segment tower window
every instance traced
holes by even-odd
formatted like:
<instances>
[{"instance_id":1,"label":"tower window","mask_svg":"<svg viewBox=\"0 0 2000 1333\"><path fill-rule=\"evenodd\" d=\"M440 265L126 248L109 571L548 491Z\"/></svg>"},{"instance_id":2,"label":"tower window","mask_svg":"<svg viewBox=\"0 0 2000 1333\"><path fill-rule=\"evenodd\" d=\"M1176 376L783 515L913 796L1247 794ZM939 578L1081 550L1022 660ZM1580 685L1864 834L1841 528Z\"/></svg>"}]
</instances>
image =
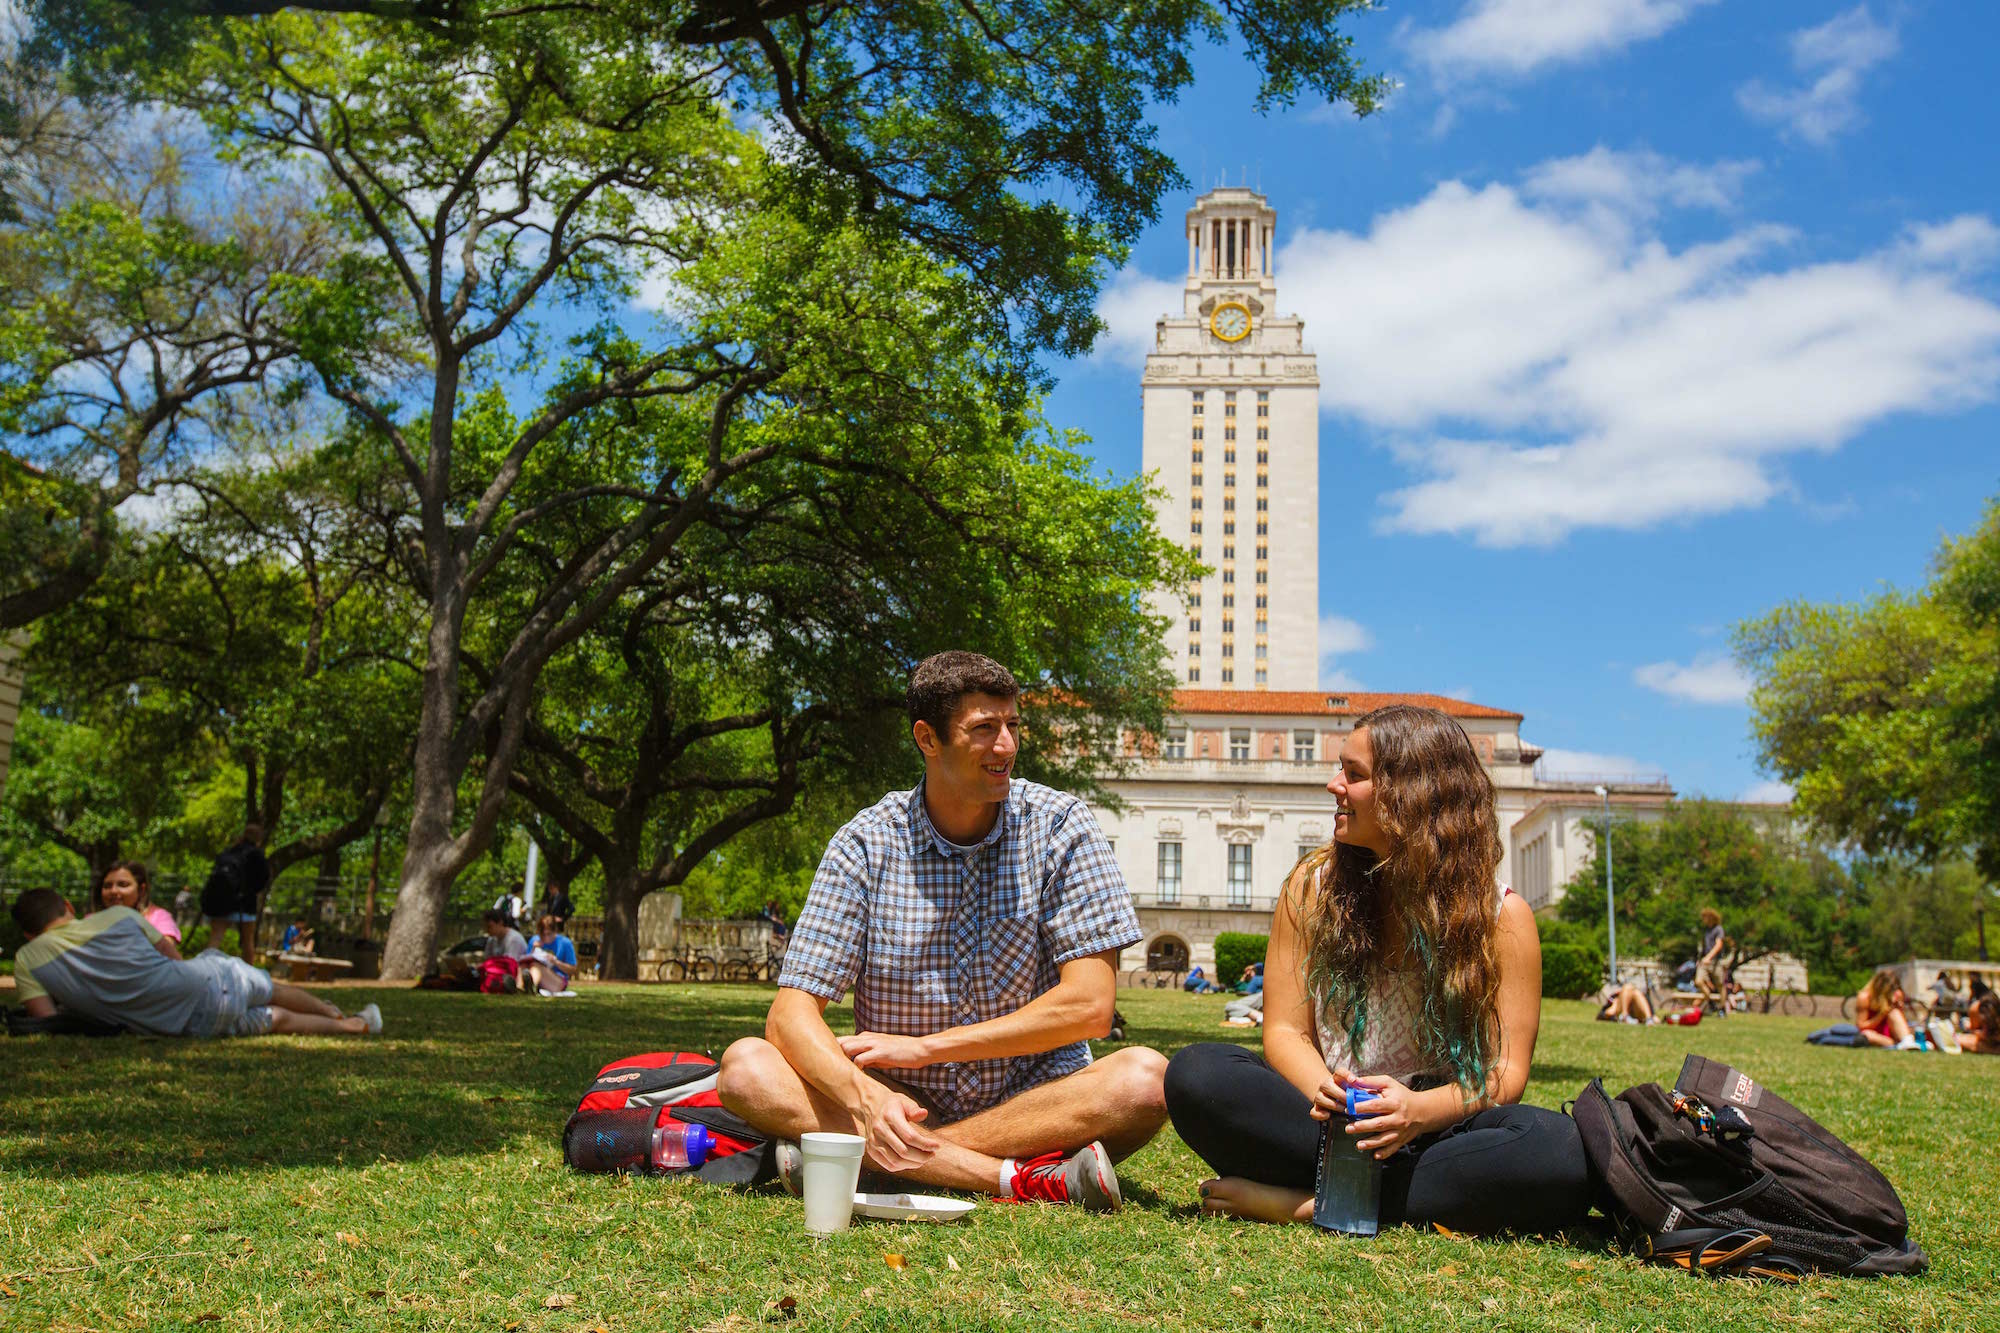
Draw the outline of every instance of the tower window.
<instances>
[{"instance_id":1,"label":"tower window","mask_svg":"<svg viewBox=\"0 0 2000 1333\"><path fill-rule=\"evenodd\" d=\"M1234 466L1236 462L1236 450L1232 447L1226 447L1225 450L1224 460L1225 466Z\"/></svg>"},{"instance_id":2,"label":"tower window","mask_svg":"<svg viewBox=\"0 0 2000 1333\"><path fill-rule=\"evenodd\" d=\"M1234 621L1232 616L1225 615L1222 622L1224 634L1232 634L1234 631ZM1198 622L1194 627L1198 630Z\"/></svg>"},{"instance_id":3,"label":"tower window","mask_svg":"<svg viewBox=\"0 0 2000 1333\"><path fill-rule=\"evenodd\" d=\"M1192 511L1200 512L1203 507L1203 497L1199 495L1190 496L1190 506Z\"/></svg>"},{"instance_id":4,"label":"tower window","mask_svg":"<svg viewBox=\"0 0 2000 1333\"><path fill-rule=\"evenodd\" d=\"M1260 537L1268 536L1268 522L1264 520L1260 520L1256 526L1256 534Z\"/></svg>"},{"instance_id":5,"label":"tower window","mask_svg":"<svg viewBox=\"0 0 2000 1333\"><path fill-rule=\"evenodd\" d=\"M1234 607L1235 601L1233 592L1225 592L1223 595L1223 605L1224 609L1230 609Z\"/></svg>"},{"instance_id":6,"label":"tower window","mask_svg":"<svg viewBox=\"0 0 2000 1333\"><path fill-rule=\"evenodd\" d=\"M1222 580L1224 584L1233 584L1235 580L1235 571L1230 568L1225 568L1222 572ZM1194 553L1198 559L1200 555L1200 549L1197 545L1194 549Z\"/></svg>"},{"instance_id":7,"label":"tower window","mask_svg":"<svg viewBox=\"0 0 2000 1333\"><path fill-rule=\"evenodd\" d=\"M1268 578L1267 571L1260 569L1256 571L1256 582L1259 584L1268 584Z\"/></svg>"},{"instance_id":8,"label":"tower window","mask_svg":"<svg viewBox=\"0 0 2000 1333\"><path fill-rule=\"evenodd\" d=\"M1268 427L1260 425L1257 429L1256 434L1257 441L1266 442L1269 438L1269 432Z\"/></svg>"},{"instance_id":9,"label":"tower window","mask_svg":"<svg viewBox=\"0 0 2000 1333\"><path fill-rule=\"evenodd\" d=\"M1195 464L1199 464L1203 462L1204 455L1201 447L1198 446L1193 449L1192 453L1191 462Z\"/></svg>"},{"instance_id":10,"label":"tower window","mask_svg":"<svg viewBox=\"0 0 2000 1333\"><path fill-rule=\"evenodd\" d=\"M1268 547L1260 543L1256 548L1256 557L1259 561L1268 559Z\"/></svg>"},{"instance_id":11,"label":"tower window","mask_svg":"<svg viewBox=\"0 0 2000 1333\"><path fill-rule=\"evenodd\" d=\"M1224 534L1226 537L1235 535L1235 523L1233 519L1225 519Z\"/></svg>"},{"instance_id":12,"label":"tower window","mask_svg":"<svg viewBox=\"0 0 2000 1333\"><path fill-rule=\"evenodd\" d=\"M1267 596L1263 592L1256 595L1255 603L1256 609L1261 611L1267 609Z\"/></svg>"},{"instance_id":13,"label":"tower window","mask_svg":"<svg viewBox=\"0 0 2000 1333\"><path fill-rule=\"evenodd\" d=\"M1269 450L1261 448L1257 452L1257 464L1261 467L1266 467L1269 463Z\"/></svg>"},{"instance_id":14,"label":"tower window","mask_svg":"<svg viewBox=\"0 0 2000 1333\"><path fill-rule=\"evenodd\" d=\"M1201 618L1190 616L1187 623L1189 632L1193 634L1199 634L1201 630Z\"/></svg>"},{"instance_id":15,"label":"tower window","mask_svg":"<svg viewBox=\"0 0 2000 1333\"><path fill-rule=\"evenodd\" d=\"M1198 425L1191 428L1191 440L1199 442L1204 440L1204 428Z\"/></svg>"},{"instance_id":16,"label":"tower window","mask_svg":"<svg viewBox=\"0 0 2000 1333\"><path fill-rule=\"evenodd\" d=\"M1225 492L1223 503L1225 512L1233 512L1235 501L1233 493Z\"/></svg>"},{"instance_id":17,"label":"tower window","mask_svg":"<svg viewBox=\"0 0 2000 1333\"><path fill-rule=\"evenodd\" d=\"M1190 520L1190 534L1196 536L1202 535L1203 530L1203 521L1199 518L1195 518Z\"/></svg>"},{"instance_id":18,"label":"tower window","mask_svg":"<svg viewBox=\"0 0 2000 1333\"><path fill-rule=\"evenodd\" d=\"M1258 668L1255 673L1255 684L1262 685L1268 684L1268 670L1262 668Z\"/></svg>"},{"instance_id":19,"label":"tower window","mask_svg":"<svg viewBox=\"0 0 2000 1333\"><path fill-rule=\"evenodd\" d=\"M1234 426L1230 424L1225 424L1224 433L1224 438L1226 442L1233 442L1236 438L1236 430Z\"/></svg>"},{"instance_id":20,"label":"tower window","mask_svg":"<svg viewBox=\"0 0 2000 1333\"><path fill-rule=\"evenodd\" d=\"M1257 510L1260 512L1268 512L1268 496L1261 494L1257 498Z\"/></svg>"},{"instance_id":21,"label":"tower window","mask_svg":"<svg viewBox=\"0 0 2000 1333\"><path fill-rule=\"evenodd\" d=\"M1199 683L1201 678L1199 665L1190 665L1187 670L1187 679L1189 683Z\"/></svg>"},{"instance_id":22,"label":"tower window","mask_svg":"<svg viewBox=\"0 0 2000 1333\"><path fill-rule=\"evenodd\" d=\"M1190 593L1188 600L1188 604L1191 608L1198 609L1202 606L1201 593L1197 590Z\"/></svg>"},{"instance_id":23,"label":"tower window","mask_svg":"<svg viewBox=\"0 0 2000 1333\"><path fill-rule=\"evenodd\" d=\"M1235 557L1235 548L1233 544L1225 543L1223 550L1223 560L1233 560Z\"/></svg>"}]
</instances>

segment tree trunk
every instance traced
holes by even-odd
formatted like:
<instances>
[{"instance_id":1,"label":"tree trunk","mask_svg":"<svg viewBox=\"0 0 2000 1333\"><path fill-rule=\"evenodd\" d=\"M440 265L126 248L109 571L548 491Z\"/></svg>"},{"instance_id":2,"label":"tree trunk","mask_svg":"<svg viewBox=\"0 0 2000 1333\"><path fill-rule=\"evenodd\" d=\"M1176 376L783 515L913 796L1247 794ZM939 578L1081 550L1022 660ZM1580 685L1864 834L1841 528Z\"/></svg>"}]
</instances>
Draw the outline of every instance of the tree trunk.
<instances>
[{"instance_id":1,"label":"tree trunk","mask_svg":"<svg viewBox=\"0 0 2000 1333\"><path fill-rule=\"evenodd\" d=\"M421 977L430 969L436 954L438 932L457 872L448 859L451 848L448 839L442 846L431 847L425 855L412 850L405 857L401 868L398 893L382 955L380 976L384 980L411 980Z\"/></svg>"},{"instance_id":2,"label":"tree trunk","mask_svg":"<svg viewBox=\"0 0 2000 1333\"><path fill-rule=\"evenodd\" d=\"M606 980L637 980L637 924L639 903L650 887L634 860L623 857L600 857L604 878L604 907L599 959L599 978Z\"/></svg>"}]
</instances>

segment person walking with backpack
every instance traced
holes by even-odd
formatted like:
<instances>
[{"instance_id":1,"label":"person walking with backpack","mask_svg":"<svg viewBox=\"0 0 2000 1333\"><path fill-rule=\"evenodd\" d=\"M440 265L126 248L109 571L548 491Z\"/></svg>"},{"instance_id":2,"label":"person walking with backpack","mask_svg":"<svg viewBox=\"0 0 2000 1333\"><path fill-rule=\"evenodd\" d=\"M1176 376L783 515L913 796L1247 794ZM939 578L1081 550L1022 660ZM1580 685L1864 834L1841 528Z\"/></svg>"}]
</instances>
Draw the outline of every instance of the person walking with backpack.
<instances>
[{"instance_id":1,"label":"person walking with backpack","mask_svg":"<svg viewBox=\"0 0 2000 1333\"><path fill-rule=\"evenodd\" d=\"M1541 959L1533 912L1495 879L1500 857L1492 784L1465 730L1437 709L1394 705L1365 714L1342 744L1339 769L1328 785L1335 804L1334 840L1305 857L1289 878L1274 916L1265 969L1263 1054L1233 1043L1195 1043L1174 1054L1164 1079L1167 1108L1178 1134L1218 1175L1198 1185L1203 1213L1278 1223L1312 1221L1320 1154L1365 1154L1379 1163L1379 1224L1441 1225L1460 1232L1553 1232L1582 1222L1591 1202L1591 1180L1575 1123L1556 1111L1522 1105L1539 1027Z\"/></svg>"},{"instance_id":2,"label":"person walking with backpack","mask_svg":"<svg viewBox=\"0 0 2000 1333\"><path fill-rule=\"evenodd\" d=\"M266 833L260 823L248 823L237 840L217 856L201 894L201 908L210 925L210 946L220 949L224 931L232 927L238 930L240 955L245 963L255 964L256 939L261 900L270 879L269 865L263 850Z\"/></svg>"}]
</instances>

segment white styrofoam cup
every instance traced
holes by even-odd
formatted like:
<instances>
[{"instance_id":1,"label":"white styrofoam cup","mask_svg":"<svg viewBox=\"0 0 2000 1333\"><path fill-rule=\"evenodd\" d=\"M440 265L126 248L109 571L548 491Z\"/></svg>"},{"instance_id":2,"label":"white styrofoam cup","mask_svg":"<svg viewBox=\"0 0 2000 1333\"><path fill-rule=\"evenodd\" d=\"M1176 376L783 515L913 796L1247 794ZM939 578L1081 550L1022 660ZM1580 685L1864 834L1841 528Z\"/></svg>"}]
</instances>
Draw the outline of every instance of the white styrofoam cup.
<instances>
[{"instance_id":1,"label":"white styrofoam cup","mask_svg":"<svg viewBox=\"0 0 2000 1333\"><path fill-rule=\"evenodd\" d=\"M861 1137L842 1133L817 1132L801 1135L800 1144L803 1161L803 1186L806 1230L809 1234L825 1235L845 1230L849 1227L865 1144Z\"/></svg>"}]
</instances>

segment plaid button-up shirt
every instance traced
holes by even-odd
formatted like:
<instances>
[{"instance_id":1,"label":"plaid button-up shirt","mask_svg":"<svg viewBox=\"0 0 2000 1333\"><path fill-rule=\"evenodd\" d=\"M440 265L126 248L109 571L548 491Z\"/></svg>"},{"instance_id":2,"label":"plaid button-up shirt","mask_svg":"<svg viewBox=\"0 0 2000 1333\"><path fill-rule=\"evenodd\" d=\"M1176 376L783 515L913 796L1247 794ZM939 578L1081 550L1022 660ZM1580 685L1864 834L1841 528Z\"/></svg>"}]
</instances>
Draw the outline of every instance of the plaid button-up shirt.
<instances>
[{"instance_id":1,"label":"plaid button-up shirt","mask_svg":"<svg viewBox=\"0 0 2000 1333\"><path fill-rule=\"evenodd\" d=\"M828 845L785 955L780 983L835 1002L852 987L857 1030L923 1036L1015 1012L1057 984L1059 967L1080 957L1130 945L1143 938L1128 890L1101 829L1082 800L1044 786L1016 780L994 829L974 848L958 848L937 835L924 808L923 787L891 794L844 826ZM963 1118L1041 1083L1075 1072L1090 1064L1088 1044L1077 1042L1038 1054L883 1071L929 1096L949 1120Z\"/></svg>"}]
</instances>

